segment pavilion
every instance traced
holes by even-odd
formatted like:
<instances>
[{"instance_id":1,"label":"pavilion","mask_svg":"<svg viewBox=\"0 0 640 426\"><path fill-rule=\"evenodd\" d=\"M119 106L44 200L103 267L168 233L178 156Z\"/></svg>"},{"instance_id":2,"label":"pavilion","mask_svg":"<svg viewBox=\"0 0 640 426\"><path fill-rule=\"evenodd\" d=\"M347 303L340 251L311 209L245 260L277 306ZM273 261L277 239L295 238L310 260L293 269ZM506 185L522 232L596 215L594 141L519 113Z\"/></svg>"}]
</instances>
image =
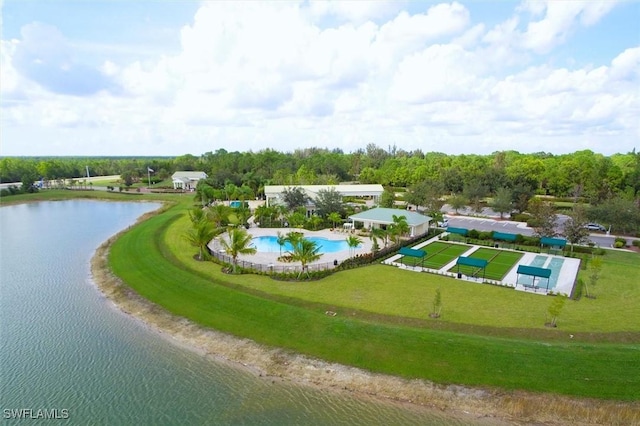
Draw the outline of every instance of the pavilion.
<instances>
[{"instance_id":1,"label":"pavilion","mask_svg":"<svg viewBox=\"0 0 640 426\"><path fill-rule=\"evenodd\" d=\"M429 229L429 223L433 218L416 212L389 208L382 208L378 207L355 214L348 217L352 222L362 222L367 229L378 228L385 228L390 225L394 224L393 216L404 216L410 229L410 236L413 237L419 235L426 234Z\"/></svg>"}]
</instances>

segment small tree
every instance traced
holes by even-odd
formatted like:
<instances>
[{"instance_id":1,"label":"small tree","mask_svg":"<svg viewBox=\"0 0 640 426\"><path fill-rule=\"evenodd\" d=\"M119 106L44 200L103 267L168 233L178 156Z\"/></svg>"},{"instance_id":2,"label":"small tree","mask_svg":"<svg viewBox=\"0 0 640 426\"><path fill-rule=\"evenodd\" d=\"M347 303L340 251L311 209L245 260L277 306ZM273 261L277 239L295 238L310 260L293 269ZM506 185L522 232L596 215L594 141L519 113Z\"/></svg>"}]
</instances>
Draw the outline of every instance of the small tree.
<instances>
[{"instance_id":1,"label":"small tree","mask_svg":"<svg viewBox=\"0 0 640 426\"><path fill-rule=\"evenodd\" d=\"M550 321L546 325L550 327L557 327L557 319L561 312L566 300L566 296L559 295L554 297L548 309L548 312L550 317Z\"/></svg>"},{"instance_id":2,"label":"small tree","mask_svg":"<svg viewBox=\"0 0 640 426\"><path fill-rule=\"evenodd\" d=\"M571 251L573 252L575 244L580 244L588 241L589 231L584 226L587 221L585 209L582 205L576 204L573 207L571 215L565 222L563 226L564 227L563 234L567 240L571 245Z\"/></svg>"},{"instance_id":3,"label":"small tree","mask_svg":"<svg viewBox=\"0 0 640 426\"><path fill-rule=\"evenodd\" d=\"M391 208L393 208L395 200L395 196L393 191L385 188L381 196L379 201L380 207Z\"/></svg>"},{"instance_id":4,"label":"small tree","mask_svg":"<svg viewBox=\"0 0 640 426\"><path fill-rule=\"evenodd\" d=\"M439 318L441 314L442 307L442 303L441 294L440 288L437 288L436 291L432 304L432 309L429 315L432 318Z\"/></svg>"},{"instance_id":5,"label":"small tree","mask_svg":"<svg viewBox=\"0 0 640 426\"><path fill-rule=\"evenodd\" d=\"M328 215L328 221L329 219L332 223L334 229L335 228L337 223L342 221L342 218L340 214L336 212L333 212Z\"/></svg>"},{"instance_id":6,"label":"small tree","mask_svg":"<svg viewBox=\"0 0 640 426\"><path fill-rule=\"evenodd\" d=\"M309 277L308 268L308 264L318 260L321 258L320 247L316 242L303 237L300 237L290 241L292 245L292 251L289 252L289 257L291 261L299 261L301 264L301 270L298 276L298 280L303 273L307 272L307 277Z\"/></svg>"},{"instance_id":7,"label":"small tree","mask_svg":"<svg viewBox=\"0 0 640 426\"><path fill-rule=\"evenodd\" d=\"M348 235L346 239L347 244L349 247L350 256L353 256L354 253L356 248L362 243L362 239L356 235Z\"/></svg>"},{"instance_id":8,"label":"small tree","mask_svg":"<svg viewBox=\"0 0 640 426\"><path fill-rule=\"evenodd\" d=\"M372 229L369 235L369 237L372 242L372 253L377 253L380 249L380 247L378 243L378 238L382 238L382 235L377 235L375 231L375 229L379 229L380 228L376 228Z\"/></svg>"},{"instance_id":9,"label":"small tree","mask_svg":"<svg viewBox=\"0 0 640 426\"><path fill-rule=\"evenodd\" d=\"M529 203L529 211L533 217L533 222L529 224L534 228L536 236L543 237L554 237L556 234L555 228L556 224L556 216L553 205L549 202L543 201L539 198L533 198Z\"/></svg>"},{"instance_id":10,"label":"small tree","mask_svg":"<svg viewBox=\"0 0 640 426\"><path fill-rule=\"evenodd\" d=\"M283 195L283 199L285 203L290 210L295 210L300 207L304 207L308 201L308 197L305 191L300 187L288 187L284 189Z\"/></svg>"},{"instance_id":11,"label":"small tree","mask_svg":"<svg viewBox=\"0 0 640 426\"><path fill-rule=\"evenodd\" d=\"M459 212L459 209L463 208L468 205L468 199L462 194L455 194L447 200L449 205L453 208L456 214L460 213Z\"/></svg>"},{"instance_id":12,"label":"small tree","mask_svg":"<svg viewBox=\"0 0 640 426\"><path fill-rule=\"evenodd\" d=\"M583 287L585 291L585 296L589 298L594 298L596 297L589 292L589 287L594 288L596 285L600 277L602 266L602 259L599 257L594 257L589 264L589 268L588 285L585 283Z\"/></svg>"},{"instance_id":13,"label":"small tree","mask_svg":"<svg viewBox=\"0 0 640 426\"><path fill-rule=\"evenodd\" d=\"M227 234L228 234L228 239L221 238L220 242L225 251L233 258L233 273L236 273L237 269L237 258L239 254L255 254L257 250L252 244L252 236L242 227L229 227Z\"/></svg>"},{"instance_id":14,"label":"small tree","mask_svg":"<svg viewBox=\"0 0 640 426\"><path fill-rule=\"evenodd\" d=\"M204 260L208 257L209 253L206 249L209 242L218 234L218 230L214 227L212 223L206 219L203 215L199 220L195 220L192 216L192 228L188 230L185 237L191 245L199 249L198 260Z\"/></svg>"},{"instance_id":15,"label":"small tree","mask_svg":"<svg viewBox=\"0 0 640 426\"><path fill-rule=\"evenodd\" d=\"M476 180L472 182L464 185L463 193L473 207L474 211L478 213L482 212L482 199L487 195L488 189Z\"/></svg>"},{"instance_id":16,"label":"small tree","mask_svg":"<svg viewBox=\"0 0 640 426\"><path fill-rule=\"evenodd\" d=\"M490 206L496 211L500 213L500 218L502 219L505 213L510 213L512 210L512 191L507 188L499 188L496 193Z\"/></svg>"},{"instance_id":17,"label":"small tree","mask_svg":"<svg viewBox=\"0 0 640 426\"><path fill-rule=\"evenodd\" d=\"M326 217L334 213L342 214L343 210L342 195L333 187L327 190L323 189L319 190L314 201L318 214L323 217Z\"/></svg>"},{"instance_id":18,"label":"small tree","mask_svg":"<svg viewBox=\"0 0 640 426\"><path fill-rule=\"evenodd\" d=\"M319 216L315 214L314 215L313 214L309 220L309 223L314 231L318 229L319 226L323 223L323 219Z\"/></svg>"},{"instance_id":19,"label":"small tree","mask_svg":"<svg viewBox=\"0 0 640 426\"><path fill-rule=\"evenodd\" d=\"M389 225L389 233L394 243L399 243L401 238L409 232L410 228L405 215L392 215L393 220L393 224Z\"/></svg>"},{"instance_id":20,"label":"small tree","mask_svg":"<svg viewBox=\"0 0 640 426\"><path fill-rule=\"evenodd\" d=\"M276 241L279 246L280 250L280 256L282 256L282 249L286 243L287 241L287 236L278 231L277 233L277 237Z\"/></svg>"}]
</instances>

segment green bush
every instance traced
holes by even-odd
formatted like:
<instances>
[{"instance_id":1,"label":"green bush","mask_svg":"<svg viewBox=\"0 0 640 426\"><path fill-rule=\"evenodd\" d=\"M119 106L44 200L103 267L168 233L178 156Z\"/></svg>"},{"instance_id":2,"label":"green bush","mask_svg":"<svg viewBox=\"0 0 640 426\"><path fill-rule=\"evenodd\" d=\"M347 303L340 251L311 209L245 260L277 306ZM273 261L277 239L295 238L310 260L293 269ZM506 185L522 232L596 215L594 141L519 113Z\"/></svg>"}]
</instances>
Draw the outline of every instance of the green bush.
<instances>
[{"instance_id":1,"label":"green bush","mask_svg":"<svg viewBox=\"0 0 640 426\"><path fill-rule=\"evenodd\" d=\"M540 244L540 238L538 237L529 236L525 236L524 235L522 244L524 245L533 246L539 246Z\"/></svg>"},{"instance_id":2,"label":"green bush","mask_svg":"<svg viewBox=\"0 0 640 426\"><path fill-rule=\"evenodd\" d=\"M478 233L478 239L483 240L492 240L493 238L493 231L487 231L489 232L483 231L482 231Z\"/></svg>"},{"instance_id":3,"label":"green bush","mask_svg":"<svg viewBox=\"0 0 640 426\"><path fill-rule=\"evenodd\" d=\"M540 226L541 224L541 222L537 219L533 218L529 218L527 221L527 225L532 228L536 228Z\"/></svg>"},{"instance_id":4,"label":"green bush","mask_svg":"<svg viewBox=\"0 0 640 426\"><path fill-rule=\"evenodd\" d=\"M511 220L521 222L528 222L528 221L531 217L532 216L526 213L520 213L512 216L511 215Z\"/></svg>"},{"instance_id":5,"label":"green bush","mask_svg":"<svg viewBox=\"0 0 640 426\"><path fill-rule=\"evenodd\" d=\"M614 248L623 248L625 245L626 244L621 241L617 240L614 243Z\"/></svg>"},{"instance_id":6,"label":"green bush","mask_svg":"<svg viewBox=\"0 0 640 426\"><path fill-rule=\"evenodd\" d=\"M473 239L479 239L479 231L478 231L474 229L470 229L467 235L468 238Z\"/></svg>"},{"instance_id":7,"label":"green bush","mask_svg":"<svg viewBox=\"0 0 640 426\"><path fill-rule=\"evenodd\" d=\"M632 245L636 247L640 247L640 240L633 240L632 243Z\"/></svg>"}]
</instances>

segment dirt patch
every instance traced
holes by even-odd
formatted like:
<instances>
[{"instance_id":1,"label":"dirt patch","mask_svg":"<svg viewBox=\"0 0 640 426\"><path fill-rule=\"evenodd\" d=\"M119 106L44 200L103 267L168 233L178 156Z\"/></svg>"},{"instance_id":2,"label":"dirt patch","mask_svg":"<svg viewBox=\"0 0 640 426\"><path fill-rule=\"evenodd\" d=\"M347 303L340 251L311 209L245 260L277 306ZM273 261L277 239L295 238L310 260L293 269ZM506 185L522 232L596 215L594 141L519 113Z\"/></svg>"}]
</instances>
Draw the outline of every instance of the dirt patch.
<instances>
[{"instance_id":1,"label":"dirt patch","mask_svg":"<svg viewBox=\"0 0 640 426\"><path fill-rule=\"evenodd\" d=\"M144 323L152 330L159 333L175 343L235 367L243 368L269 380L283 380L341 392L346 392L404 405L417 409L443 410L455 417L485 419L491 424L532 424L571 425L640 424L640 403L625 404L606 401L576 399L554 395L542 395L520 392L437 384L422 380L408 380L397 377L373 373L355 368L323 361L281 349L262 346L250 340L235 337L202 327L186 319L175 316L138 295L109 270L107 258L109 247L117 237L113 237L98 248L91 262L92 277L97 286L119 309Z\"/></svg>"}]
</instances>

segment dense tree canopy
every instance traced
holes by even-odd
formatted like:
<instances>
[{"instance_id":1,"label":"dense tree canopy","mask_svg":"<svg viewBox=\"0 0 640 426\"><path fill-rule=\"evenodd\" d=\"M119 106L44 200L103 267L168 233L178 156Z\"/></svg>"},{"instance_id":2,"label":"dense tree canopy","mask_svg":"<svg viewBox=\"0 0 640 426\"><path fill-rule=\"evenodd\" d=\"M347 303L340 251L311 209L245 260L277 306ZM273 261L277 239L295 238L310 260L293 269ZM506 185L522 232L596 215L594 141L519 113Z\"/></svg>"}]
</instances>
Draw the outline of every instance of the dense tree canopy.
<instances>
[{"instance_id":1,"label":"dense tree canopy","mask_svg":"<svg viewBox=\"0 0 640 426\"><path fill-rule=\"evenodd\" d=\"M264 185L336 184L342 182L379 183L393 191L395 187L413 188L408 197L430 206L440 191L442 196L457 196L464 193L477 208L483 196L494 197L500 192L501 205L507 204L503 197L510 190L514 211L525 211L533 194L558 197L590 204L594 208L587 211L590 221L602 216L604 222L614 224L620 229L640 227L635 219L640 209L640 153L634 151L606 156L587 150L566 154L534 153L525 154L514 151L501 151L486 155L469 154L451 155L436 152L406 151L393 145L385 149L370 143L366 148L347 154L338 149L306 148L287 153L268 149L255 152L230 152L220 149L197 156L188 154L173 158L163 157L48 157L0 157L0 181L4 183L37 180L52 180L84 177L88 167L91 176L100 175L130 176L133 182L146 178L148 166L155 171L154 177L167 178L176 170L202 170L210 176L198 193L201 201L208 202L214 199L248 199L263 195ZM614 215L607 212L606 205L622 209ZM430 193L422 194L424 188L428 188Z\"/></svg>"}]
</instances>

